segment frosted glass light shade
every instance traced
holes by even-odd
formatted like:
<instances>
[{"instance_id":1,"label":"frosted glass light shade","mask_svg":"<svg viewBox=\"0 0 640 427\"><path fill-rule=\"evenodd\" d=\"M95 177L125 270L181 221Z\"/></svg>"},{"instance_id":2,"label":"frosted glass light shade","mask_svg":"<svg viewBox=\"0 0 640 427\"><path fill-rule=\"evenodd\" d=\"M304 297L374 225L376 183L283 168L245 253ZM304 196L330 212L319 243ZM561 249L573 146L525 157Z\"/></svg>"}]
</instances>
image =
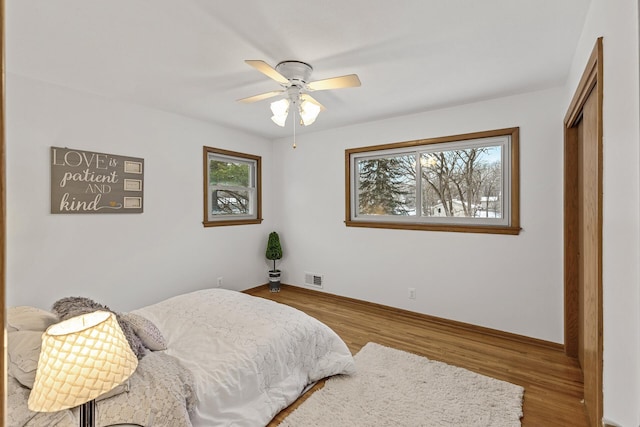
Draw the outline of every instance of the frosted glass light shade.
<instances>
[{"instance_id":1,"label":"frosted glass light shade","mask_svg":"<svg viewBox=\"0 0 640 427\"><path fill-rule=\"evenodd\" d=\"M69 319L51 326L43 333L41 350L38 363L34 385L28 400L28 408L33 411L52 412L74 407L90 401L111 390L131 376L137 367L138 361L112 312L97 311Z\"/></svg>"},{"instance_id":2,"label":"frosted glass light shade","mask_svg":"<svg viewBox=\"0 0 640 427\"><path fill-rule=\"evenodd\" d=\"M271 117L272 121L281 127L284 127L286 122L287 116L287 114L286 114L279 116L275 116L275 115Z\"/></svg>"},{"instance_id":3,"label":"frosted glass light shade","mask_svg":"<svg viewBox=\"0 0 640 427\"><path fill-rule=\"evenodd\" d=\"M271 118L278 126L284 127L288 114L290 102L288 99L285 98L280 100L272 102L270 107L273 114Z\"/></svg>"},{"instance_id":4,"label":"frosted glass light shade","mask_svg":"<svg viewBox=\"0 0 640 427\"><path fill-rule=\"evenodd\" d=\"M314 123L321 110L320 106L310 101L306 100L300 104L300 116L303 123L306 126L310 125Z\"/></svg>"}]
</instances>

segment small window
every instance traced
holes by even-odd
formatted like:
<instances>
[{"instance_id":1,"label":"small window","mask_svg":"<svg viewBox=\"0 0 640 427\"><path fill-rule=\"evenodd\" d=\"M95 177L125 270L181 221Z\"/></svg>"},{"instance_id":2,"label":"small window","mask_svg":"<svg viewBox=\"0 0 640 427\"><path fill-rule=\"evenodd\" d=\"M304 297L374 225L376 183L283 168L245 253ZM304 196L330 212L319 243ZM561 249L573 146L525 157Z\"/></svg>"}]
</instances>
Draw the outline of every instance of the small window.
<instances>
[{"instance_id":1,"label":"small window","mask_svg":"<svg viewBox=\"0 0 640 427\"><path fill-rule=\"evenodd\" d=\"M203 148L204 165L204 219L203 223L205 227L216 226L250 224L256 224L261 222L261 157L208 147Z\"/></svg>"},{"instance_id":2,"label":"small window","mask_svg":"<svg viewBox=\"0 0 640 427\"><path fill-rule=\"evenodd\" d=\"M519 234L519 227L518 127L492 131L345 150L347 185L346 226L510 234Z\"/></svg>"}]
</instances>

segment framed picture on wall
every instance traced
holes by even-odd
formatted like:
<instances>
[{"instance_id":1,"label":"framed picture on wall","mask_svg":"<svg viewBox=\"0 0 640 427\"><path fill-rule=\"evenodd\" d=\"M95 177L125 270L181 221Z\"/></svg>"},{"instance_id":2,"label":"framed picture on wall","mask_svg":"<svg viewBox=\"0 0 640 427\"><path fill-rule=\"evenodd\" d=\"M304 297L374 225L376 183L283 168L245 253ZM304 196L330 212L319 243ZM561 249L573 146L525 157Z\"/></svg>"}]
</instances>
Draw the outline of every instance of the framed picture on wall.
<instances>
[{"instance_id":1,"label":"framed picture on wall","mask_svg":"<svg viewBox=\"0 0 640 427\"><path fill-rule=\"evenodd\" d=\"M58 214L129 213L143 213L143 204L144 160L139 158L93 152L83 150L57 147L51 147L51 214Z\"/></svg>"}]
</instances>

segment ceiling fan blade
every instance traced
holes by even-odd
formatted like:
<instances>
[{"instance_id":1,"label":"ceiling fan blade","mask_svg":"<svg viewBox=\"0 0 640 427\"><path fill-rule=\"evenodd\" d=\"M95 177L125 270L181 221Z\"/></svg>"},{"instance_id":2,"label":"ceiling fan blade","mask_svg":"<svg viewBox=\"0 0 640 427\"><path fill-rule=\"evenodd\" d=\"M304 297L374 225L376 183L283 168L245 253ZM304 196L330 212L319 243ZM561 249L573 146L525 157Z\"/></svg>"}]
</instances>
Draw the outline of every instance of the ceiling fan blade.
<instances>
[{"instance_id":1,"label":"ceiling fan blade","mask_svg":"<svg viewBox=\"0 0 640 427\"><path fill-rule=\"evenodd\" d=\"M245 60L245 62L270 78L278 82L278 83L287 85L289 84L289 80L264 61L260 60Z\"/></svg>"},{"instance_id":2,"label":"ceiling fan blade","mask_svg":"<svg viewBox=\"0 0 640 427\"><path fill-rule=\"evenodd\" d=\"M342 88L357 87L361 86L361 82L356 74L348 75L337 77L321 80L311 82L307 84L307 88L314 91L319 90L339 89Z\"/></svg>"},{"instance_id":3,"label":"ceiling fan blade","mask_svg":"<svg viewBox=\"0 0 640 427\"><path fill-rule=\"evenodd\" d=\"M304 101L306 100L315 104L320 107L321 112L322 111L324 111L327 109L325 107L309 94L301 94L300 97L300 99Z\"/></svg>"},{"instance_id":4,"label":"ceiling fan blade","mask_svg":"<svg viewBox=\"0 0 640 427\"><path fill-rule=\"evenodd\" d=\"M236 100L239 102L246 103L251 103L259 101L276 96L281 94L285 91L283 90L279 90L277 91L273 91L260 94Z\"/></svg>"}]
</instances>

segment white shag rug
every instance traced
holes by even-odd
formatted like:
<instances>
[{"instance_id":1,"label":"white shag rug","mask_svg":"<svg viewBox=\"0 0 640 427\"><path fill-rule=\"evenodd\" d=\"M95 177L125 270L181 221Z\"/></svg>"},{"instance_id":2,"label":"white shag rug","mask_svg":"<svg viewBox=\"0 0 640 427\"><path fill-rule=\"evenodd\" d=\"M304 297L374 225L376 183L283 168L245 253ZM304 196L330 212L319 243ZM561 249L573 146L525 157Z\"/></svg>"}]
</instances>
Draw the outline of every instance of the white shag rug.
<instances>
[{"instance_id":1,"label":"white shag rug","mask_svg":"<svg viewBox=\"0 0 640 427\"><path fill-rule=\"evenodd\" d=\"M357 427L381 426L398 427L440 426L471 427L503 427L521 426L523 391L522 387L409 353L369 342L355 356L356 374L349 376L338 376L327 380L325 386L314 393L279 425L283 427L336 427L340 426Z\"/></svg>"}]
</instances>

